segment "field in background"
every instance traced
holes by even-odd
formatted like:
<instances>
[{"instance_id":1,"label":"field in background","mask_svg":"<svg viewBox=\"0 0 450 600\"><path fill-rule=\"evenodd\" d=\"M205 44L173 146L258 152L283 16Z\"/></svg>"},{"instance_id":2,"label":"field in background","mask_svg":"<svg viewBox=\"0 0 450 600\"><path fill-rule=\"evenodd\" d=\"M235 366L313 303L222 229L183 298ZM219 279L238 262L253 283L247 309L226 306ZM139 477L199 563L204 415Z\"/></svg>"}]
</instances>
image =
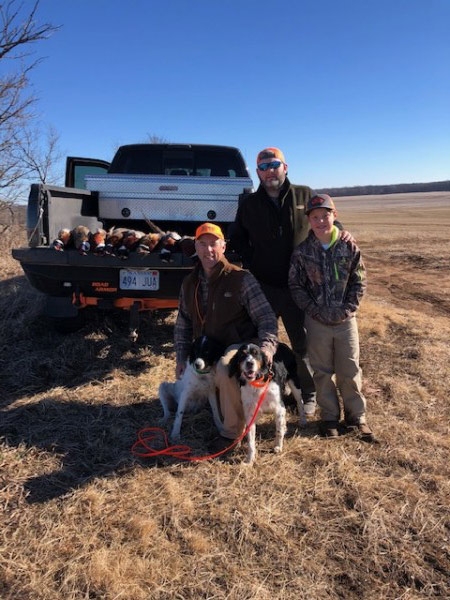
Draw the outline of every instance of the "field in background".
<instances>
[{"instance_id":1,"label":"field in background","mask_svg":"<svg viewBox=\"0 0 450 600\"><path fill-rule=\"evenodd\" d=\"M300 432L291 413L284 454L272 454L273 422L265 418L257 430L259 455L253 469L241 465L246 446L239 448L229 459L192 463L166 458L136 461L129 451L140 428L157 424L161 411L156 394L160 381L174 378L172 334L174 312L143 320L137 345L129 345L125 316L93 314L84 329L70 336L56 335L39 315L42 299L26 282L17 263L11 258L7 247L17 243L17 231L0 239L4 259L0 268L0 387L0 598L7 600L110 600L209 599L250 600L330 599L406 600L450 597L449 421L450 417L450 193L336 198L339 218L358 240L367 266L369 289L360 312L361 355L369 421L381 443L369 446L351 435L335 440L319 439L316 417ZM208 410L184 420L182 438L198 456L207 453L208 442L215 434Z\"/></svg>"},{"instance_id":2,"label":"field in background","mask_svg":"<svg viewBox=\"0 0 450 600\"><path fill-rule=\"evenodd\" d=\"M346 227L352 232L361 248L369 271L369 297L376 297L404 308L412 307L419 312L425 311L432 316L436 314L450 315L450 237L448 233L450 225L450 192L445 193L401 194L382 196L356 197L343 197L336 200L339 216Z\"/></svg>"}]
</instances>

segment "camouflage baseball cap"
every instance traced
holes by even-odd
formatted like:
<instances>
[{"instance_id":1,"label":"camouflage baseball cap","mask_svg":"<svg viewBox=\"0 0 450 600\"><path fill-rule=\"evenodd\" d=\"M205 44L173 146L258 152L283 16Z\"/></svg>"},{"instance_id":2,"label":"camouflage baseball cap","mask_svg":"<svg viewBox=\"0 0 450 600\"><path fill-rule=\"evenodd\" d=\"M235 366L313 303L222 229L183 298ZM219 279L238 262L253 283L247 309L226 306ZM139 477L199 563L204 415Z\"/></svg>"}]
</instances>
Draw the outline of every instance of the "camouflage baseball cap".
<instances>
[{"instance_id":1,"label":"camouflage baseball cap","mask_svg":"<svg viewBox=\"0 0 450 600\"><path fill-rule=\"evenodd\" d=\"M320 208L325 208L331 210L335 210L335 205L331 197L327 194L316 194L310 198L307 202L305 212L307 216L313 209Z\"/></svg>"}]
</instances>

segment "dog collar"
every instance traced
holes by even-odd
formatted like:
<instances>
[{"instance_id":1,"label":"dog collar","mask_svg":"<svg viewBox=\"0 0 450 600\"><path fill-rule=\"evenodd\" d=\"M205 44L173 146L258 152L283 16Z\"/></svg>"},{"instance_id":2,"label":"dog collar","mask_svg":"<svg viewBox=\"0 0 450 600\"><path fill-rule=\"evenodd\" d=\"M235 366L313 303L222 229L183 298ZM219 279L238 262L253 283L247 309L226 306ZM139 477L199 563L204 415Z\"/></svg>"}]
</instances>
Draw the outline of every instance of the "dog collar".
<instances>
[{"instance_id":1,"label":"dog collar","mask_svg":"<svg viewBox=\"0 0 450 600\"><path fill-rule=\"evenodd\" d=\"M194 367L193 367L195 372L199 375L202 375L209 374L211 369L209 368L202 370L197 369Z\"/></svg>"},{"instance_id":2,"label":"dog collar","mask_svg":"<svg viewBox=\"0 0 450 600\"><path fill-rule=\"evenodd\" d=\"M265 386L269 382L271 378L270 375L266 379L262 376L258 379L253 380L248 382L252 387L261 388Z\"/></svg>"}]
</instances>

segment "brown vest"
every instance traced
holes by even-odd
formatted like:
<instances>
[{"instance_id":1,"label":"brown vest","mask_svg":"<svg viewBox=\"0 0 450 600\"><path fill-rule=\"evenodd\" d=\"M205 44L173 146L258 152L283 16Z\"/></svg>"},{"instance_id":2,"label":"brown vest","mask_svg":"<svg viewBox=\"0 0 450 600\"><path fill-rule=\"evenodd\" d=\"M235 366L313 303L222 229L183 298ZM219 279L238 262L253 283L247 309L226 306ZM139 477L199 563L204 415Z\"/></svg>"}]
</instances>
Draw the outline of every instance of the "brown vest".
<instances>
[{"instance_id":1,"label":"brown vest","mask_svg":"<svg viewBox=\"0 0 450 600\"><path fill-rule=\"evenodd\" d=\"M203 312L201 297L199 274L200 264L196 267L190 275L186 277L183 283L183 292L188 311L192 320L194 338L204 334L216 339L226 346L236 343L244 342L257 337L257 330L253 324L247 311L240 303L242 281L246 271L230 263L224 257L220 262L215 266L212 274L208 281L208 296L206 313Z\"/></svg>"}]
</instances>

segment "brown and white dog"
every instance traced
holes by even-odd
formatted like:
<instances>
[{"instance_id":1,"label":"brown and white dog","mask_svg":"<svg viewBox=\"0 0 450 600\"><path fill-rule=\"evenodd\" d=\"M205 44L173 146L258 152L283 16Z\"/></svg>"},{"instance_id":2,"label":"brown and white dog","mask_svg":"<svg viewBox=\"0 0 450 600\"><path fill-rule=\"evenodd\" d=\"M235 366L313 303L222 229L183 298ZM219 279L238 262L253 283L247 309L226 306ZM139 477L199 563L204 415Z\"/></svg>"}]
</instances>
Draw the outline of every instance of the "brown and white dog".
<instances>
[{"instance_id":1,"label":"brown and white dog","mask_svg":"<svg viewBox=\"0 0 450 600\"><path fill-rule=\"evenodd\" d=\"M280 343L274 356L272 364L269 368L266 356L256 344L242 344L237 352L232 358L229 364L229 377L237 377L241 390L241 397L247 428L251 422L258 404L261 394L265 395L259 410L260 413L273 413L275 417L276 433L274 450L277 454L282 451L286 427L286 411L283 401L283 394L287 385L296 400L300 419L300 425L304 426L306 422L296 364L295 355L286 344ZM248 449L245 462L251 464L256 458L256 426L254 421L247 433Z\"/></svg>"},{"instance_id":2,"label":"brown and white dog","mask_svg":"<svg viewBox=\"0 0 450 600\"><path fill-rule=\"evenodd\" d=\"M215 425L220 432L223 426L219 413L216 397L216 389L214 380L216 363L222 355L225 348L215 340L206 336L198 337L193 343L185 370L181 378L174 382L162 382L159 387L159 396L164 414L160 424L165 424L173 411L176 413L170 436L171 441L179 441L182 421L185 413L196 413L209 401Z\"/></svg>"}]
</instances>

